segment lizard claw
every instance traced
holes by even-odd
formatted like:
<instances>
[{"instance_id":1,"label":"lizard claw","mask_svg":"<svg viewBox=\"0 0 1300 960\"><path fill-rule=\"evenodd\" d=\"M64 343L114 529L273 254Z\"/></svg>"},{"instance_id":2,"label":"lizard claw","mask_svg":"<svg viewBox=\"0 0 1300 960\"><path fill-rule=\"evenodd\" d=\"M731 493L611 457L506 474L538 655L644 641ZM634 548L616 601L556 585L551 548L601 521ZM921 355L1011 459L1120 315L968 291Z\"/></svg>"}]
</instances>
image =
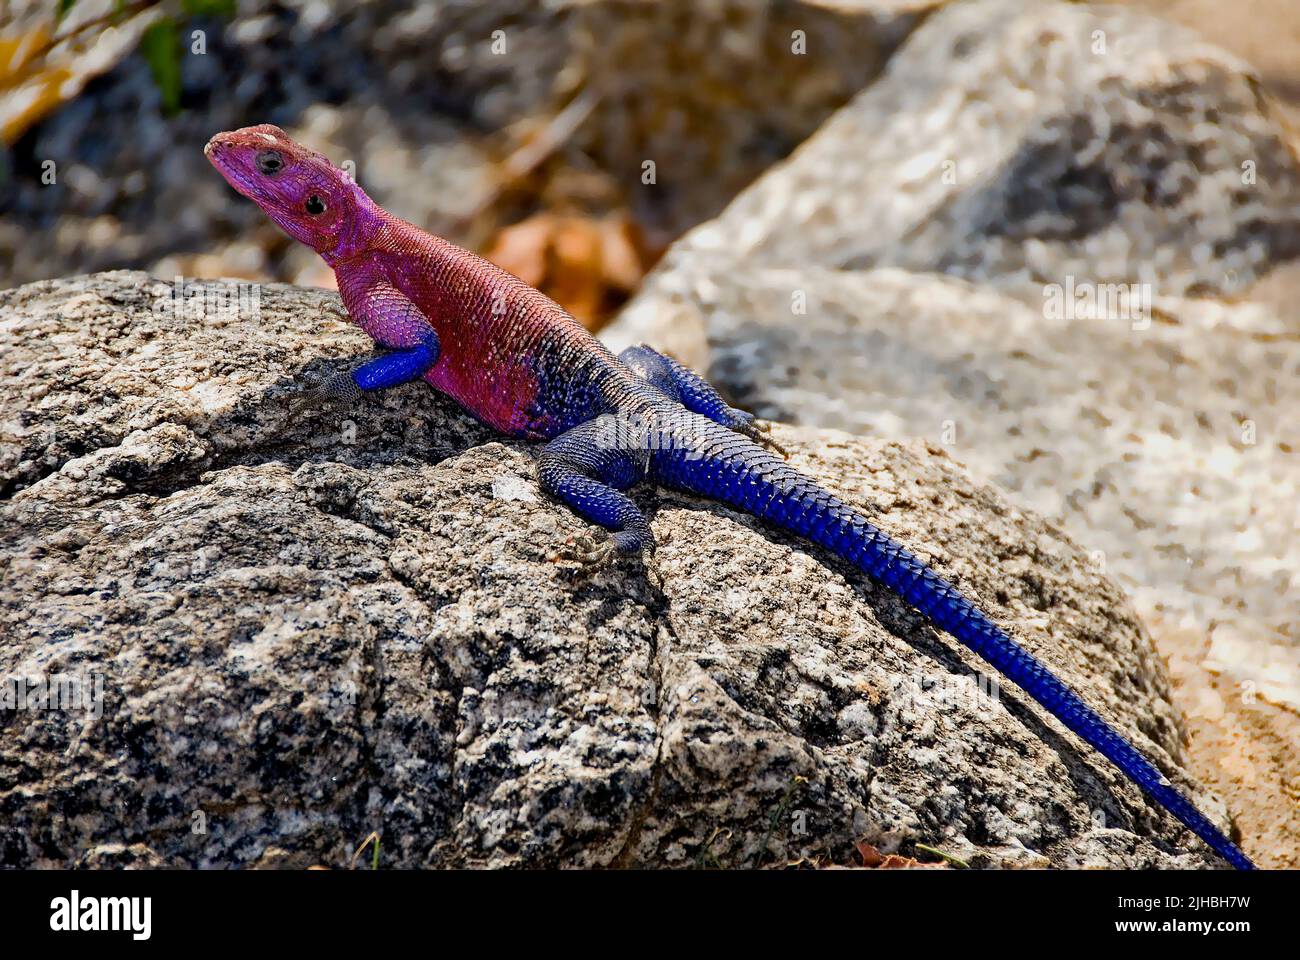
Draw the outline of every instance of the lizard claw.
<instances>
[{"instance_id":1,"label":"lizard claw","mask_svg":"<svg viewBox=\"0 0 1300 960\"><path fill-rule=\"evenodd\" d=\"M327 314L342 322L347 322L351 319L346 308L340 303L336 304L327 300L322 300L317 318L324 318Z\"/></svg>"},{"instance_id":2,"label":"lizard claw","mask_svg":"<svg viewBox=\"0 0 1300 960\"><path fill-rule=\"evenodd\" d=\"M301 388L300 392L293 396L289 402L289 414L291 418L296 418L311 409L321 404L323 401L318 391L324 376L314 373L304 373L298 382Z\"/></svg>"},{"instance_id":3,"label":"lizard claw","mask_svg":"<svg viewBox=\"0 0 1300 960\"><path fill-rule=\"evenodd\" d=\"M783 459L788 459L788 451L771 437L771 422L752 419L738 426L737 431L762 446L773 451Z\"/></svg>"},{"instance_id":4,"label":"lizard claw","mask_svg":"<svg viewBox=\"0 0 1300 960\"><path fill-rule=\"evenodd\" d=\"M579 572L591 572L603 565L615 554L616 548L612 538L607 535L599 537L589 532L565 540L550 559L554 562L566 561L577 564Z\"/></svg>"}]
</instances>

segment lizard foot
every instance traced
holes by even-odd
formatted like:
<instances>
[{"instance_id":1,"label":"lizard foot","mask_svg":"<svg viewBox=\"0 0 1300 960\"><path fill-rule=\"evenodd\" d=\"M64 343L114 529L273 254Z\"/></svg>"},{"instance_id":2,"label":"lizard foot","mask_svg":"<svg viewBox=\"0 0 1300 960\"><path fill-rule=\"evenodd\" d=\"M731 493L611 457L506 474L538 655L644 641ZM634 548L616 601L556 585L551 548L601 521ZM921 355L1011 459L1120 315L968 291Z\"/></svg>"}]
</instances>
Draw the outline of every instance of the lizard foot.
<instances>
[{"instance_id":1,"label":"lizard foot","mask_svg":"<svg viewBox=\"0 0 1300 960\"><path fill-rule=\"evenodd\" d=\"M607 535L599 537L589 532L567 538L550 558L554 562L567 562L576 564L580 573L590 573L607 563L617 552L613 538Z\"/></svg>"},{"instance_id":2,"label":"lizard foot","mask_svg":"<svg viewBox=\"0 0 1300 960\"><path fill-rule=\"evenodd\" d=\"M362 392L353 379L349 371L335 371L327 375L309 375L302 380L306 388L290 402L289 415L294 419L315 408L332 404L341 400L352 402L360 398Z\"/></svg>"},{"instance_id":3,"label":"lizard foot","mask_svg":"<svg viewBox=\"0 0 1300 960\"><path fill-rule=\"evenodd\" d=\"M648 548L637 534L627 531L610 534L603 530L596 530L567 538L549 558L552 562L565 562L576 564L579 576L593 573L617 558L625 557L636 558L644 562L648 555L653 554L653 546Z\"/></svg>"}]
</instances>

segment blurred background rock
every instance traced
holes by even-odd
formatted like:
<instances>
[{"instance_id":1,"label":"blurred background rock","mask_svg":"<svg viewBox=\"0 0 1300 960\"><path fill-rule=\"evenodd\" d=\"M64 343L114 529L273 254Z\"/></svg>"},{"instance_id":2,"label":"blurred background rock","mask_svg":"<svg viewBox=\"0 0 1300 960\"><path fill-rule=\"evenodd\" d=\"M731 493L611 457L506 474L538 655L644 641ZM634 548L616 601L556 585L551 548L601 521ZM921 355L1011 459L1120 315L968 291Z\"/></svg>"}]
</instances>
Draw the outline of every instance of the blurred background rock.
<instances>
[{"instance_id":1,"label":"blurred background rock","mask_svg":"<svg viewBox=\"0 0 1300 960\"><path fill-rule=\"evenodd\" d=\"M273 122L338 162L353 160L359 181L379 202L429 230L492 255L519 275L551 292L587 322L598 323L637 285L645 269L677 234L721 210L729 198L813 131L821 120L873 78L930 5L916 2L773 3L766 0L428 0L377 0L373 2L176 0L127 4L122 15L117 0L78 0L56 26L54 0L12 0L0 50L0 127L5 149L0 242L0 285L109 267L138 266L162 275L220 275L329 285L330 272L308 251L292 244L210 173L200 147L213 132L258 122ZM793 31L802 31L812 57L792 51ZM56 162L57 184L41 183L42 163ZM642 184L645 159L656 158L655 185ZM206 53L191 53L197 30Z\"/></svg>"},{"instance_id":2,"label":"blurred background rock","mask_svg":"<svg viewBox=\"0 0 1300 960\"><path fill-rule=\"evenodd\" d=\"M1046 0L464 0L332 2L321 0L78 0L58 19L58 0L8 0L0 20L0 286L117 267L140 267L158 276L243 277L331 287L332 274L214 176L201 151L214 131L271 121L338 162L353 161L359 182L387 208L480 252L545 290L616 345L645 337L700 367L741 403L772 417L896 439L926 437L1067 530L1128 589L1172 671L1189 724L1193 770L1238 812L1247 850L1268 865L1300 865L1300 648L1296 572L1300 559L1300 434L1293 414L1300 397L1300 181L1295 122L1300 116L1300 7L1290 0L1127 0L1108 8ZM1045 315L1043 291L1070 278L1092 284L1144 282L1154 291L1150 328ZM806 312L790 311L793 290L806 294Z\"/></svg>"}]
</instances>

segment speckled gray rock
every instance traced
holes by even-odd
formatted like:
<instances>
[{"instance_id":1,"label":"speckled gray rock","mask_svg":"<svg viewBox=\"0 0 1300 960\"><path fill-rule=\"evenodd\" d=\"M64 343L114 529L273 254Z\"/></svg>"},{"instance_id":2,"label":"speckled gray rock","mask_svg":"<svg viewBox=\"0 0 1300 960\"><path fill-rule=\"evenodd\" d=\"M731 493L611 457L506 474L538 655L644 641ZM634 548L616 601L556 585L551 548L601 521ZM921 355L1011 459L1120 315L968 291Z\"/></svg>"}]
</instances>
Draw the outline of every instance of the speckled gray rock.
<instances>
[{"instance_id":1,"label":"speckled gray rock","mask_svg":"<svg viewBox=\"0 0 1300 960\"><path fill-rule=\"evenodd\" d=\"M1125 9L1043 0L980 0L949 5L925 21L890 60L885 74L832 117L798 150L737 197L719 217L697 228L676 244L608 337L619 343L671 327L657 312L664 298L689 294L689 277L703 269L716 276L730 264L787 268L805 264L843 268L894 266L997 283L1149 282L1157 295L1241 291L1257 276L1300 253L1300 167L1277 116L1247 66L1187 30ZM699 332L673 331L683 351L703 349Z\"/></svg>"},{"instance_id":2,"label":"speckled gray rock","mask_svg":"<svg viewBox=\"0 0 1300 960\"><path fill-rule=\"evenodd\" d=\"M638 492L661 543L652 571L616 566L582 582L548 559L552 546L584 525L537 490L528 448L496 442L420 384L398 389L351 412L288 422L290 383L315 356L364 353L365 338L328 317L332 295L270 286L237 318L162 309L168 288L134 272L32 284L0 295L1 468L8 481L0 522L0 678L83 680L86 703L0 710L0 861L7 865L346 865L369 832L380 831L385 865L769 865L823 854L842 861L859 838L905 852L924 842L981 865L1207 865L1201 848L1106 765L1013 690L979 694L979 664L896 599L804 545L718 506L648 489ZM1164 670L1120 589L1056 529L972 480L936 447L855 440L839 433L781 429L796 463L860 505L957 582L1140 744L1221 823L1224 808L1188 779Z\"/></svg>"}]
</instances>

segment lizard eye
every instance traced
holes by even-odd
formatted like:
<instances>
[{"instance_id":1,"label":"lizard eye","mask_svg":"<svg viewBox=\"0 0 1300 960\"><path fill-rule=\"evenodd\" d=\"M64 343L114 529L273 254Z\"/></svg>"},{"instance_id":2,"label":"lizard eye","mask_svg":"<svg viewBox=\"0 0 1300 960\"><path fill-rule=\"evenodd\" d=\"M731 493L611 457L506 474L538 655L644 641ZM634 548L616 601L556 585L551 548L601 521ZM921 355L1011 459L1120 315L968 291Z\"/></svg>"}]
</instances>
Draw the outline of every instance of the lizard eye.
<instances>
[{"instance_id":1,"label":"lizard eye","mask_svg":"<svg viewBox=\"0 0 1300 960\"><path fill-rule=\"evenodd\" d=\"M314 216L318 215L324 212L326 208L325 204L318 195L313 194L307 200L305 204L305 209L308 214Z\"/></svg>"},{"instance_id":2,"label":"lizard eye","mask_svg":"<svg viewBox=\"0 0 1300 960\"><path fill-rule=\"evenodd\" d=\"M280 172L284 165L282 154L276 150L263 150L257 154L255 160L258 169L263 175L273 176Z\"/></svg>"}]
</instances>

